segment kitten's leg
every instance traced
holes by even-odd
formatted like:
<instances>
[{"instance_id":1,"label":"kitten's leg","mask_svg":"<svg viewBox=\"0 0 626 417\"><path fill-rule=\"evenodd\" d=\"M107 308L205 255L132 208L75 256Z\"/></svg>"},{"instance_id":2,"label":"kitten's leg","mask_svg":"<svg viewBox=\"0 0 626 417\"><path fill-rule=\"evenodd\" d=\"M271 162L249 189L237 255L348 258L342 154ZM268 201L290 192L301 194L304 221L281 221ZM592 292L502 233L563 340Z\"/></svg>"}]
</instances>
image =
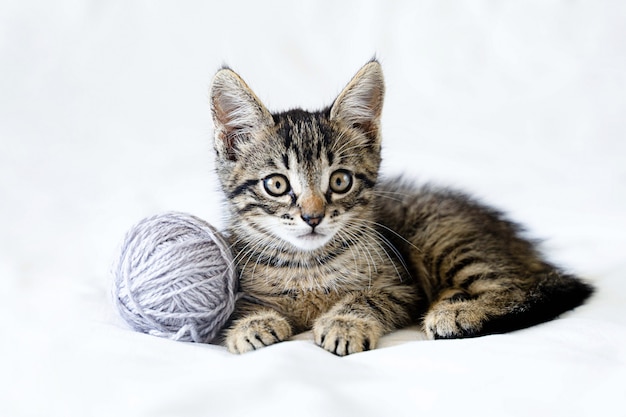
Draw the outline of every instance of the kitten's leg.
<instances>
[{"instance_id":1,"label":"kitten's leg","mask_svg":"<svg viewBox=\"0 0 626 417\"><path fill-rule=\"evenodd\" d=\"M292 335L292 328L286 318L274 310L260 306L254 305L248 306L245 310L245 314L240 314L240 318L236 319L226 331L225 336L225 345L231 353L243 353L286 340Z\"/></svg>"},{"instance_id":2,"label":"kitten's leg","mask_svg":"<svg viewBox=\"0 0 626 417\"><path fill-rule=\"evenodd\" d=\"M453 338L470 337L516 330L538 324L552 319L584 302L593 293L593 288L576 277L562 272L557 268L524 276L520 274L516 277L492 274L483 275L471 283L465 280L465 285L450 288L442 292L436 302L434 302L424 318L424 330L430 338Z\"/></svg>"},{"instance_id":3,"label":"kitten's leg","mask_svg":"<svg viewBox=\"0 0 626 417\"><path fill-rule=\"evenodd\" d=\"M480 335L486 322L492 318L505 314L508 306L512 306L519 302L522 297L521 291L515 291L510 288L505 289L502 283L493 283L493 288L487 289L481 294L477 295L460 288L450 288L444 291L432 305L425 316L423 324L424 330L430 339L471 337Z\"/></svg>"},{"instance_id":4,"label":"kitten's leg","mask_svg":"<svg viewBox=\"0 0 626 417\"><path fill-rule=\"evenodd\" d=\"M387 291L374 289L350 294L340 301L330 310L318 318L313 325L313 333L316 344L334 354L341 356L373 349L382 335L410 323L412 307L416 304L416 295L408 286L401 289Z\"/></svg>"},{"instance_id":5,"label":"kitten's leg","mask_svg":"<svg viewBox=\"0 0 626 417\"><path fill-rule=\"evenodd\" d=\"M423 324L424 330L429 338L436 339L471 337L512 330L516 328L525 327L519 319L527 316L531 321L534 317L529 315L529 310L533 310L534 298L541 293L538 284L542 275L518 276L511 276L504 272L492 272L465 277L458 280L463 285L453 286L443 291L429 309L424 318ZM502 322L504 327L498 328Z\"/></svg>"}]
</instances>

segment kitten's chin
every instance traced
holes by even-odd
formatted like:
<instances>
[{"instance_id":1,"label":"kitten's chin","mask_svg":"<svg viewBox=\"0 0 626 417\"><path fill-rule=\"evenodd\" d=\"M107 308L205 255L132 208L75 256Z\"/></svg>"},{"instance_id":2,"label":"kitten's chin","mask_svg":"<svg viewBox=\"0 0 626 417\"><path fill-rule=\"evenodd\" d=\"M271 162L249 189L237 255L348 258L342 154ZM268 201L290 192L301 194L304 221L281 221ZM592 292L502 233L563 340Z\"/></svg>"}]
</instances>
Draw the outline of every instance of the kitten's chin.
<instances>
[{"instance_id":1,"label":"kitten's chin","mask_svg":"<svg viewBox=\"0 0 626 417\"><path fill-rule=\"evenodd\" d=\"M306 233L306 234L295 236L284 236L283 238L294 246L298 249L304 251L313 251L322 247L331 240L333 234L331 233L326 234L316 233Z\"/></svg>"}]
</instances>

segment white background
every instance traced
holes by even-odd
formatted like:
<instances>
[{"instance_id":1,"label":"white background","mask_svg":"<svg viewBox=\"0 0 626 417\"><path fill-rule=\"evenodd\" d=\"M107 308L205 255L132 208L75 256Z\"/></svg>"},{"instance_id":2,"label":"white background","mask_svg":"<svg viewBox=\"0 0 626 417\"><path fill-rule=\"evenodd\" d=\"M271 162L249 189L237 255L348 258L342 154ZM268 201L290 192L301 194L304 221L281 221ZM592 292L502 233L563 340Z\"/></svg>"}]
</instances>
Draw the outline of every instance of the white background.
<instances>
[{"instance_id":1,"label":"white background","mask_svg":"<svg viewBox=\"0 0 626 417\"><path fill-rule=\"evenodd\" d=\"M0 1L0 412L1 416L194 415L431 415L623 415L626 390L626 237L626 3L615 1L477 1L459 2L369 1L262 2ZM242 357L229 355L220 347L177 343L131 332L115 316L109 299L110 265L124 232L140 218L168 210L186 211L223 226L221 199L214 176L208 92L212 75L224 62L239 72L272 111L296 107L315 109L328 105L360 66L376 54L383 65L388 90L383 118L385 173L404 173L416 179L459 187L504 210L528 227L529 235L543 239L547 256L594 283L600 289L589 304L551 323L511 334L463 341L425 341L415 328L386 337L380 349L340 360L314 346L309 336Z\"/></svg>"}]
</instances>

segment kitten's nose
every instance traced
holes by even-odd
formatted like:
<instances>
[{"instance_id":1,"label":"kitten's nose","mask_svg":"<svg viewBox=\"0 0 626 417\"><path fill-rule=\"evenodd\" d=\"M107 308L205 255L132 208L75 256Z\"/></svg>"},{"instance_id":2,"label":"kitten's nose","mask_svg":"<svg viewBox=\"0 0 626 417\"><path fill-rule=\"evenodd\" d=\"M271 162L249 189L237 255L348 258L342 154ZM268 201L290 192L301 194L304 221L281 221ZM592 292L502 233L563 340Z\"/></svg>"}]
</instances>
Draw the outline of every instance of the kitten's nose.
<instances>
[{"instance_id":1,"label":"kitten's nose","mask_svg":"<svg viewBox=\"0 0 626 417\"><path fill-rule=\"evenodd\" d=\"M307 193L302 196L300 203L300 211L302 220L314 229L315 227L319 225L324 217L325 209L325 203L322 195L311 193Z\"/></svg>"},{"instance_id":2,"label":"kitten's nose","mask_svg":"<svg viewBox=\"0 0 626 417\"><path fill-rule=\"evenodd\" d=\"M324 216L323 214L319 215L314 215L302 214L301 217L305 223L306 223L313 228L315 228L322 220Z\"/></svg>"}]
</instances>

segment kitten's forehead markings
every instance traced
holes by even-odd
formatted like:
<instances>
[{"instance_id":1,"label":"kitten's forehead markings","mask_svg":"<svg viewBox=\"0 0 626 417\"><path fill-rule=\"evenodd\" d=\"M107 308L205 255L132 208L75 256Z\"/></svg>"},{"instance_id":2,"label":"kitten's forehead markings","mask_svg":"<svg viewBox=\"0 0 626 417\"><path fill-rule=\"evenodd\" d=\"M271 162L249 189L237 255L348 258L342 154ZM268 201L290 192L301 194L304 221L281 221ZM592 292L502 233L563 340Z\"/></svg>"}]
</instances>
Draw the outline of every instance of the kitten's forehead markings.
<instances>
[{"instance_id":1,"label":"kitten's forehead markings","mask_svg":"<svg viewBox=\"0 0 626 417\"><path fill-rule=\"evenodd\" d=\"M285 169L293 191L296 196L300 196L308 191L323 194L327 193L329 186L330 172L328 152L324 152L322 148L322 142L319 142L316 149L311 149L311 155L308 157L313 159L302 159L302 153L296 152L292 145L296 142L303 142L312 140L317 137L318 142L323 134L317 127L295 122L288 117L286 126L287 128L285 134L290 138L286 142L286 147L285 152L281 157L281 164Z\"/></svg>"}]
</instances>

